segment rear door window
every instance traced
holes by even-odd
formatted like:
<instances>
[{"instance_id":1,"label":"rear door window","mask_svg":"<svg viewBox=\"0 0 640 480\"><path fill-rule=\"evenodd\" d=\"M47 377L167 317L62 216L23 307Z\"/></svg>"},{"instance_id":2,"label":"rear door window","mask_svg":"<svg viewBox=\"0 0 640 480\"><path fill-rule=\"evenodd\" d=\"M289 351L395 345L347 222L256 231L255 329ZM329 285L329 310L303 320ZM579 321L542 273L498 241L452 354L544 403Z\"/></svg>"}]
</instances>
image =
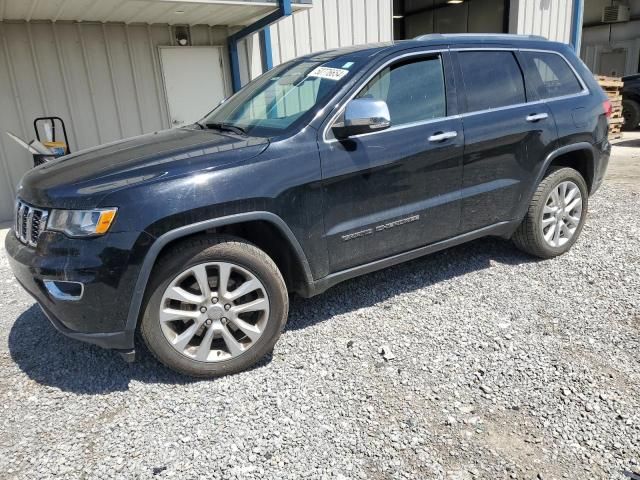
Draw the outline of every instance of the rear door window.
<instances>
[{"instance_id":1,"label":"rear door window","mask_svg":"<svg viewBox=\"0 0 640 480\"><path fill-rule=\"evenodd\" d=\"M536 86L538 95L541 99L545 99L574 94L578 93L582 91L582 86L573 71L564 59L559 55L554 53L542 52L522 51L521 53L527 64L527 82L531 82Z\"/></svg>"},{"instance_id":2,"label":"rear door window","mask_svg":"<svg viewBox=\"0 0 640 480\"><path fill-rule=\"evenodd\" d=\"M522 72L512 51L465 51L457 53L463 78L467 103L467 111L470 112L496 108L525 103L526 99Z\"/></svg>"}]
</instances>

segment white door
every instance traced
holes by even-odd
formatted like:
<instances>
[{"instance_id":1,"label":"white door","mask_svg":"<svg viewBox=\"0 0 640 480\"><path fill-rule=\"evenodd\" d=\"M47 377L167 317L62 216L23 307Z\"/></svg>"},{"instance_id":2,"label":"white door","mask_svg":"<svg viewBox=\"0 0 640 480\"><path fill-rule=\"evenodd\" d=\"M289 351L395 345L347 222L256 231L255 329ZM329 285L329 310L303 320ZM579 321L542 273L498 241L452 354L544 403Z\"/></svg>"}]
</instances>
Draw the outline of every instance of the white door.
<instances>
[{"instance_id":1,"label":"white door","mask_svg":"<svg viewBox=\"0 0 640 480\"><path fill-rule=\"evenodd\" d=\"M168 104L171 127L177 127L192 123L200 119L222 101L226 97L224 75L222 63L222 52L220 47L159 47L162 70Z\"/></svg>"}]
</instances>

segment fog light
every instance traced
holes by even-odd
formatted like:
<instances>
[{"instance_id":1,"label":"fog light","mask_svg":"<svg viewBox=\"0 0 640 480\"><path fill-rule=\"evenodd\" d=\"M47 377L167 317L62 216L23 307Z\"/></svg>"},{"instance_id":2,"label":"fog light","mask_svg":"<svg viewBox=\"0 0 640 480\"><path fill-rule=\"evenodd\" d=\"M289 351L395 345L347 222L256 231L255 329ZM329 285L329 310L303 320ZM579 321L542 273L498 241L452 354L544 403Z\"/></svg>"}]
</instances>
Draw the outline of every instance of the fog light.
<instances>
[{"instance_id":1,"label":"fog light","mask_svg":"<svg viewBox=\"0 0 640 480\"><path fill-rule=\"evenodd\" d=\"M84 291L84 286L81 282L66 281L44 280L43 282L47 290L52 297L58 300L71 301L77 301L82 298Z\"/></svg>"}]
</instances>

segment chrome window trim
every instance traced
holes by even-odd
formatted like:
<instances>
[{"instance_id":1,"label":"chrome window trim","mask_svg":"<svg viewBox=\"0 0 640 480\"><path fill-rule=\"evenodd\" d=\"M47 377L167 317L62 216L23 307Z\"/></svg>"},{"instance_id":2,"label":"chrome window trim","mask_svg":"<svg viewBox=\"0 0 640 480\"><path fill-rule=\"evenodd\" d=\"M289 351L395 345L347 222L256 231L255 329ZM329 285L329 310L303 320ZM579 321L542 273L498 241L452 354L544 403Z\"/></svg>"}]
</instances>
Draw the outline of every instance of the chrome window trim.
<instances>
[{"instance_id":1,"label":"chrome window trim","mask_svg":"<svg viewBox=\"0 0 640 480\"><path fill-rule=\"evenodd\" d=\"M481 47L477 48L473 47L465 47L461 48L453 48L449 51L489 51L534 52L554 54L560 56L574 74L579 83L582 88L580 92L573 94L556 97L549 97L551 98L540 100L542 101L546 101L582 95L590 93L584 81L574 67L562 53L556 51L537 48L521 48L495 47L491 48L487 47ZM526 103L532 103L531 101Z\"/></svg>"},{"instance_id":2,"label":"chrome window trim","mask_svg":"<svg viewBox=\"0 0 640 480\"><path fill-rule=\"evenodd\" d=\"M353 135L348 138L359 138L377 134L385 132L401 130L403 129L437 122L450 119L458 119L462 116L457 114L453 115L444 117L439 117L431 119L402 124L390 127L383 130ZM339 142L340 140L334 138L325 140L325 143Z\"/></svg>"},{"instance_id":3,"label":"chrome window trim","mask_svg":"<svg viewBox=\"0 0 640 480\"><path fill-rule=\"evenodd\" d=\"M323 129L322 136L323 142L327 144L339 142L337 138L327 138L327 133L329 129L335 122L337 118L344 110L346 106L369 82L372 78L389 65L401 59L406 58L429 55L430 54L441 54L448 51L446 47L426 50L414 51L393 57L384 63L370 74L363 82L362 80L358 89L345 100L343 104L330 118ZM356 138L399 129L402 128L407 128L427 123L431 123L437 121L448 118L454 118L445 116L412 123L393 126L378 132L373 132L356 135L348 138ZM445 74L443 69L443 79Z\"/></svg>"},{"instance_id":4,"label":"chrome window trim","mask_svg":"<svg viewBox=\"0 0 640 480\"><path fill-rule=\"evenodd\" d=\"M458 48L429 50L417 52L413 52L395 57L386 62L371 74L361 85L354 94L350 95L347 99L326 124L323 130L322 138L325 145L341 141L335 138L327 138L327 133L338 117L344 110L346 104L354 98L368 83L371 79L390 64L399 59L433 53L465 51L509 51L514 53L520 51L547 53L555 54L561 57L577 78L582 90L574 94L565 95L516 104L453 115L393 126L381 131L355 135L348 138L358 138L427 124L449 119L459 119L476 115L535 105L589 95L590 93L584 81L573 66L562 53L551 50L536 48L494 47L464 47Z\"/></svg>"}]
</instances>

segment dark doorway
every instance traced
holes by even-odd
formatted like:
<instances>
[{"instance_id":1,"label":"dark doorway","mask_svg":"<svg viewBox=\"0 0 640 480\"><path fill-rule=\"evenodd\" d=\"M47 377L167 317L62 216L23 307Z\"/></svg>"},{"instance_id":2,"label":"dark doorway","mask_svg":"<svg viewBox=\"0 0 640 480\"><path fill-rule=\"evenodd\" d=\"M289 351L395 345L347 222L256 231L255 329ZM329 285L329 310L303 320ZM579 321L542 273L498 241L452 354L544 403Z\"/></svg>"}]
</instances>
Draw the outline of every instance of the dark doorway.
<instances>
[{"instance_id":1,"label":"dark doorway","mask_svg":"<svg viewBox=\"0 0 640 480\"><path fill-rule=\"evenodd\" d=\"M508 0L394 0L393 18L394 22L394 36L395 40L410 39L420 35L432 33L508 33Z\"/></svg>"}]
</instances>

